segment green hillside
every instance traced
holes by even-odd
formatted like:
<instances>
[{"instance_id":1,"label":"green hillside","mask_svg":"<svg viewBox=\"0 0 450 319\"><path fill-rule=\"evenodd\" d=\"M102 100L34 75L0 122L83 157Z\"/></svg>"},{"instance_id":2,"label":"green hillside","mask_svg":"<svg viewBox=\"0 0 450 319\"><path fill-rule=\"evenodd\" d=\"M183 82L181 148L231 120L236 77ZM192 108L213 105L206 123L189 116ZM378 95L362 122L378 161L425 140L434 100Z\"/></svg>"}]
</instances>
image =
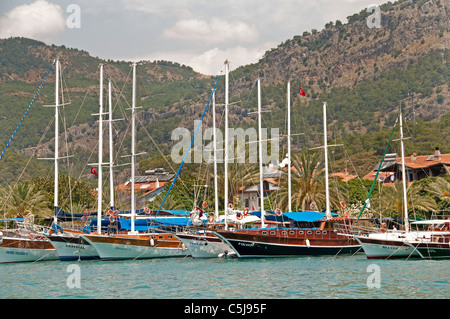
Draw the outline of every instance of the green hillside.
<instances>
[{"instance_id":1,"label":"green hillside","mask_svg":"<svg viewBox=\"0 0 450 319\"><path fill-rule=\"evenodd\" d=\"M447 140L450 105L448 91L449 71L449 35L448 8L440 1L427 1L403 0L382 5L382 28L369 29L366 25L367 12L363 11L348 17L348 24L340 21L327 23L323 30L299 31L299 35L287 40L266 53L259 62L232 70L230 77L231 106L229 119L231 127L256 127L256 117L248 113L256 110L257 102L255 84L258 77L262 80L263 108L271 112L263 114L263 127L279 128L282 135L286 133L286 82L291 80L293 133L305 133L292 139L295 152L322 144L322 102L328 103L328 139L345 143L345 148L336 148L332 154L337 161L363 153L366 160L356 166L359 175L364 175L375 163L384 150L389 132L401 105L407 121L409 140L406 146L406 153L430 154L438 145L444 153L450 152L450 146ZM114 138L117 156L128 154L130 149L128 108L131 103L131 62L106 60L90 56L88 52L63 46L50 46L38 41L22 38L0 39L0 146L2 150L24 114L42 80L56 57L60 59L62 66L64 102L71 102L61 110L67 135L61 134L62 153L74 154L73 167L83 178L91 178L86 164L96 158L98 134L94 113L98 112L99 64L103 62L105 71L105 90L108 77L113 81L114 118L125 118L114 125ZM175 142L171 140L171 132L178 127L185 127L193 131L194 120L199 119L217 77L210 77L194 72L190 67L166 61L141 61L137 68L137 105L142 107L138 114L137 150L148 152L138 159L148 164L155 155L169 155ZM16 179L30 160L22 178L51 174L52 162L37 161L35 157L51 157L53 153L53 109L42 106L54 102L54 72L52 71L1 161L0 184L5 185ZM224 76L217 88L218 126L223 128ZM211 126L211 113L205 117L204 127ZM124 180L128 173L122 167L119 179ZM306 97L298 96L300 86L306 91Z\"/></svg>"}]
</instances>

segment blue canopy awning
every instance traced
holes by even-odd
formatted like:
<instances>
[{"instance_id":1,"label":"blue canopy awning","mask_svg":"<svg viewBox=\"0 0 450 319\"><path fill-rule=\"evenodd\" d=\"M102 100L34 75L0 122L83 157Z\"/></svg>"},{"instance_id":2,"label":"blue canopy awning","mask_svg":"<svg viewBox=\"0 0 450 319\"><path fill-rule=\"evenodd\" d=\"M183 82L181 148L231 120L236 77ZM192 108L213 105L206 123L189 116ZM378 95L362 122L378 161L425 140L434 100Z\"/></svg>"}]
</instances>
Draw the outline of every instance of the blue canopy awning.
<instances>
[{"instance_id":1,"label":"blue canopy awning","mask_svg":"<svg viewBox=\"0 0 450 319\"><path fill-rule=\"evenodd\" d=\"M155 224L161 224L169 226L185 226L192 223L189 217L183 217L163 218L165 217L157 218L153 218L139 219L135 220L135 229L139 231L147 231L150 226L155 226ZM121 229L130 230L131 228L131 220L129 219L120 218L120 225Z\"/></svg>"},{"instance_id":2,"label":"blue canopy awning","mask_svg":"<svg viewBox=\"0 0 450 319\"><path fill-rule=\"evenodd\" d=\"M325 218L325 213L323 212L312 211L294 212L284 213L283 212L281 216L277 216L273 211L267 210L269 211L265 211L265 218L270 221L285 222L293 221L300 222L313 222L318 221ZM251 212L249 213L260 218L262 213L259 211ZM332 216L337 216L337 213L332 213Z\"/></svg>"},{"instance_id":3,"label":"blue canopy awning","mask_svg":"<svg viewBox=\"0 0 450 319\"><path fill-rule=\"evenodd\" d=\"M326 214L324 212L310 211L305 211L301 212L294 212L284 213L282 214L292 220L299 222L313 222L318 221L322 219L324 219ZM332 216L337 216L338 214L336 213L332 213Z\"/></svg>"}]
</instances>

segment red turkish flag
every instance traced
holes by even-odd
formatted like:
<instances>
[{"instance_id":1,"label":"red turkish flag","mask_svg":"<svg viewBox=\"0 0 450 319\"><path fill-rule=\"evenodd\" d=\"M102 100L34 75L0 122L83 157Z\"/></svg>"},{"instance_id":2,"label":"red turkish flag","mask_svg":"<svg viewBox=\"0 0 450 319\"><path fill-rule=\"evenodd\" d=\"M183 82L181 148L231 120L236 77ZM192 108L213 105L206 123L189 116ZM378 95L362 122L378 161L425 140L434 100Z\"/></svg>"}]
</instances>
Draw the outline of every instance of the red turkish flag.
<instances>
[{"instance_id":1,"label":"red turkish flag","mask_svg":"<svg viewBox=\"0 0 450 319\"><path fill-rule=\"evenodd\" d=\"M96 171L92 166L91 168L91 174L96 175L94 176L98 176L98 175Z\"/></svg>"},{"instance_id":2,"label":"red turkish flag","mask_svg":"<svg viewBox=\"0 0 450 319\"><path fill-rule=\"evenodd\" d=\"M299 89L299 94L302 96L306 96L305 92L304 91L300 86Z\"/></svg>"}]
</instances>

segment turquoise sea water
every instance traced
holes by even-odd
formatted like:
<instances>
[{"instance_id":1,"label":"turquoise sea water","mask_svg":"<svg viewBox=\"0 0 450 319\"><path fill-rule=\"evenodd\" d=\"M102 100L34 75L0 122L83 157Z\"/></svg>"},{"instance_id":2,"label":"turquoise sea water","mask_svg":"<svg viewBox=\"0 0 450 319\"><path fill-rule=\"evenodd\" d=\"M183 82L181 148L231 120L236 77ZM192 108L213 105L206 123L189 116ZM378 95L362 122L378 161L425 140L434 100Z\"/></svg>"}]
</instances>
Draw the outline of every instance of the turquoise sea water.
<instances>
[{"instance_id":1,"label":"turquoise sea water","mask_svg":"<svg viewBox=\"0 0 450 319\"><path fill-rule=\"evenodd\" d=\"M77 299L81 298L98 299L232 299L375 299L444 299L450 298L450 261L402 260L367 260L363 253L351 256L245 259L194 259L190 257L165 259L114 261L94 261L66 262L54 261L31 263L5 264L0 265L0 298L5 299Z\"/></svg>"}]
</instances>

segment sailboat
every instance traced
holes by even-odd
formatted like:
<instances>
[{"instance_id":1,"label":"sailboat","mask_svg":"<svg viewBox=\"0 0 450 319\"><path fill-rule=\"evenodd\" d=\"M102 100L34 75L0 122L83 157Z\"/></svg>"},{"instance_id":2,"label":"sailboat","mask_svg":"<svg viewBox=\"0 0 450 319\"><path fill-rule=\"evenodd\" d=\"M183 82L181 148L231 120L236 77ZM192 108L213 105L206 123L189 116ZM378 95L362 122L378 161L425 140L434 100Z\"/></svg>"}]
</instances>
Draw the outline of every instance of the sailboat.
<instances>
[{"instance_id":1,"label":"sailboat","mask_svg":"<svg viewBox=\"0 0 450 319\"><path fill-rule=\"evenodd\" d=\"M408 214L408 207L406 186L407 180L405 165L403 127L401 109L399 116L400 130L401 156L401 161L403 176L402 180L403 192L403 200L405 231L389 231L383 227L379 232L361 232L354 237L361 245L368 259L407 258L450 258L449 244L450 240L450 234L448 226L449 221L428 221L424 223L437 224L444 224L446 231L434 230L434 229L422 231L411 229ZM391 138L395 127L393 127ZM425 222L415 222L419 224ZM370 192L368 198L369 200Z\"/></svg>"},{"instance_id":2,"label":"sailboat","mask_svg":"<svg viewBox=\"0 0 450 319\"><path fill-rule=\"evenodd\" d=\"M132 121L131 166L131 230L125 234L106 235L101 233L101 217L98 218L97 230L97 234L84 234L80 236L96 249L100 258L104 260L141 259L160 257L179 257L186 256L188 252L182 243L171 233L157 233L139 232L135 230L136 211L135 204L135 157L140 154L135 153L135 120L136 98L136 63L133 63L133 77L132 100ZM101 164L101 159L99 159L99 168ZM99 199L99 207L101 207L101 202Z\"/></svg>"},{"instance_id":3,"label":"sailboat","mask_svg":"<svg viewBox=\"0 0 450 319\"><path fill-rule=\"evenodd\" d=\"M217 171L217 144L215 110L215 92L213 92L212 100L213 128L213 133L214 139L213 143L214 167L214 192L215 196L214 205L215 205L214 216L211 216L209 220L204 219L205 223L205 229L186 228L182 231L179 231L175 234L189 250L192 257L195 258L215 258L221 255L226 255L233 252L231 248L219 238L212 233L211 229L224 226L220 219L218 208L218 194ZM228 61L225 61L225 118L227 118L228 108L228 85L229 65ZM200 216L200 210L199 213L195 212L192 216L193 220L193 224L199 226L203 224L202 217L205 212L201 211L202 216ZM227 130L228 123L226 119L225 130Z\"/></svg>"},{"instance_id":4,"label":"sailboat","mask_svg":"<svg viewBox=\"0 0 450 319\"><path fill-rule=\"evenodd\" d=\"M326 193L326 213L314 212L300 212L278 213L279 220L284 224L289 224L289 226L272 228L270 224L266 226L262 182L260 176L261 202L261 224L260 228L245 229L233 231L215 231L216 235L229 244L240 258L257 257L276 257L310 255L333 255L351 253L355 253L360 249L360 245L353 239L343 234L348 230L345 226L338 232L342 219L332 217L330 207L328 187L327 138L326 111L326 101L323 105L324 119L324 138ZM259 161L262 166L261 149L261 118L260 79L258 79L258 103L260 144L259 149L260 156Z\"/></svg>"},{"instance_id":5,"label":"sailboat","mask_svg":"<svg viewBox=\"0 0 450 319\"><path fill-rule=\"evenodd\" d=\"M213 143L214 185L214 214L207 219L204 211L199 209L193 213L193 225L199 227L188 227L176 233L176 237L180 239L189 250L192 258L211 258L224 257L228 258L236 256L232 248L225 242L214 234L213 230L224 229L231 227L238 229L241 228L247 223L259 221L258 217L251 215L246 211L239 212L232 207L228 202L228 183L227 179L228 147L228 133L225 133L225 156L224 164L225 170L224 176L225 200L224 207L226 207L224 216L220 217L218 207L219 201L218 197L217 164L217 148L215 110L215 92L213 92L212 99L213 132L214 139ZM228 116L229 94L229 63L227 59L225 62L225 132L228 132ZM204 217L203 222L200 216ZM206 205L202 208L206 209Z\"/></svg>"},{"instance_id":6,"label":"sailboat","mask_svg":"<svg viewBox=\"0 0 450 319\"><path fill-rule=\"evenodd\" d=\"M13 230L10 229L2 230L2 239L0 242L0 263L19 262L31 262L53 260L59 259L58 255L53 245L44 235L48 230L34 224L34 216L30 213L23 221L15 219L16 223L19 227ZM60 66L59 59L56 59L49 71L56 63L55 90L55 122L55 155L53 159L55 163L55 197L54 201L55 213L59 210L58 205L57 189L58 183L58 161L60 158L58 154L58 137L59 115L58 111L59 103L59 68ZM45 82L45 78L41 85Z\"/></svg>"},{"instance_id":7,"label":"sailboat","mask_svg":"<svg viewBox=\"0 0 450 319\"><path fill-rule=\"evenodd\" d=\"M427 230L418 234L414 240L407 242L413 246L422 259L450 259L450 219L446 220L433 220L417 221L410 224L427 226Z\"/></svg>"},{"instance_id":8,"label":"sailboat","mask_svg":"<svg viewBox=\"0 0 450 319\"><path fill-rule=\"evenodd\" d=\"M52 243L62 261L100 259L97 251L88 241L81 237L82 231L70 229L66 229L65 231L54 233L48 236L48 238ZM99 139L98 162L98 205L97 225L99 229L101 228L102 200L102 169L103 129L102 130L103 122L103 64L100 64L100 77L99 84L100 88L99 95L99 113L94 115L99 115ZM112 135L112 130L111 126L112 120L111 82L110 80L109 80L108 88L109 94L109 130L110 142L110 163L112 160L112 143L111 139ZM55 217L54 224L57 225L57 215L55 210ZM57 196L57 189L55 189L55 199ZM110 164L110 170L112 170L112 166ZM112 196L110 200L114 200Z\"/></svg>"}]
</instances>

